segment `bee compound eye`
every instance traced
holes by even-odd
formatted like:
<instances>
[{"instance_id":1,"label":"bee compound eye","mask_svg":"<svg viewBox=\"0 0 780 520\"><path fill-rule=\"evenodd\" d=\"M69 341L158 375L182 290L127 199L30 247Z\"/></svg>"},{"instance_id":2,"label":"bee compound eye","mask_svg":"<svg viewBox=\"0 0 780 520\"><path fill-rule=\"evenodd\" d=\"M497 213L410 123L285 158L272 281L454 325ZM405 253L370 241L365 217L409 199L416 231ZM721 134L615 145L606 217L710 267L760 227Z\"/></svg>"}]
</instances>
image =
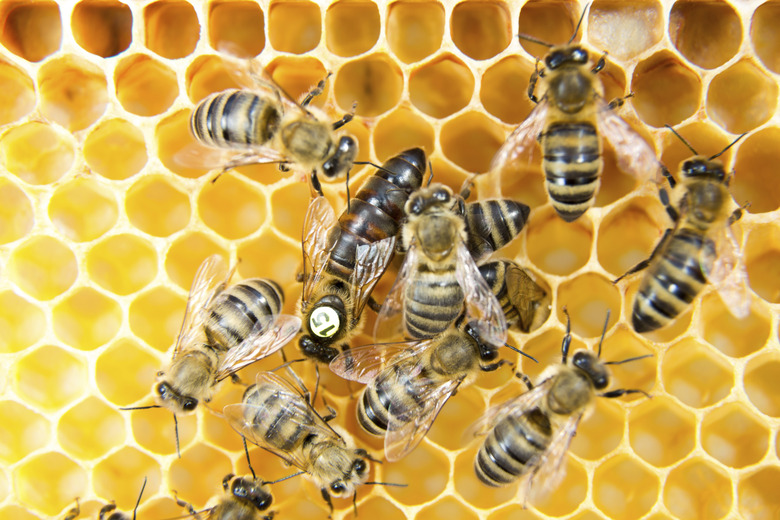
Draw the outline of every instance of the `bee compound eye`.
<instances>
[{"instance_id":1,"label":"bee compound eye","mask_svg":"<svg viewBox=\"0 0 780 520\"><path fill-rule=\"evenodd\" d=\"M338 313L330 307L323 306L315 309L312 313L309 322L309 327L312 333L321 338L327 338L331 337L336 333L340 326L340 318Z\"/></svg>"},{"instance_id":2,"label":"bee compound eye","mask_svg":"<svg viewBox=\"0 0 780 520\"><path fill-rule=\"evenodd\" d=\"M357 475L363 474L367 470L367 465L365 461L361 460L356 460L353 466L353 467Z\"/></svg>"},{"instance_id":3,"label":"bee compound eye","mask_svg":"<svg viewBox=\"0 0 780 520\"><path fill-rule=\"evenodd\" d=\"M339 494L343 493L347 490L346 489L345 485L341 482L339 481L335 481L337 482L333 482L330 486L330 490L335 494Z\"/></svg>"},{"instance_id":4,"label":"bee compound eye","mask_svg":"<svg viewBox=\"0 0 780 520\"><path fill-rule=\"evenodd\" d=\"M194 399L188 399L183 402L182 408L186 411L192 411L197 407L198 401Z\"/></svg>"}]
</instances>

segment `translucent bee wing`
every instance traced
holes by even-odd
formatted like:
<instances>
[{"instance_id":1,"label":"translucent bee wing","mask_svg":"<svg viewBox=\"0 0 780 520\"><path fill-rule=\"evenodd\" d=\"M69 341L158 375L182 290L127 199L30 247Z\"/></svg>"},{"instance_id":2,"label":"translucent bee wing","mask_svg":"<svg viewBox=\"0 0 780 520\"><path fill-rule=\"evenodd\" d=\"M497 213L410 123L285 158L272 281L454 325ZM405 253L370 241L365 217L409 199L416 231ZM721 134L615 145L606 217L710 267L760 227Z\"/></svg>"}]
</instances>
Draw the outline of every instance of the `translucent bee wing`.
<instances>
[{"instance_id":1,"label":"translucent bee wing","mask_svg":"<svg viewBox=\"0 0 780 520\"><path fill-rule=\"evenodd\" d=\"M387 461L397 461L409 454L424 438L444 405L460 384L462 380L446 380L435 383L427 379L423 380L419 376L409 380L415 386L419 386L419 391L414 394L422 406L412 417L399 415L391 403L389 410L389 422L384 444Z\"/></svg>"},{"instance_id":2,"label":"translucent bee wing","mask_svg":"<svg viewBox=\"0 0 780 520\"><path fill-rule=\"evenodd\" d=\"M399 337L404 335L403 311L403 303L406 286L416 275L419 254L414 242L407 252L404 262L389 293L383 303L375 323L374 334L374 341L379 342L380 339L387 339Z\"/></svg>"},{"instance_id":3,"label":"translucent bee wing","mask_svg":"<svg viewBox=\"0 0 780 520\"><path fill-rule=\"evenodd\" d=\"M201 332L199 325L205 323L205 313L214 297L219 292L225 287L232 273L228 272L224 259L219 255L212 255L205 259L200 266L193 280L187 302L182 326L176 341L172 358L175 359L182 346L190 344Z\"/></svg>"},{"instance_id":4,"label":"translucent bee wing","mask_svg":"<svg viewBox=\"0 0 780 520\"><path fill-rule=\"evenodd\" d=\"M391 261L394 254L396 237L389 237L382 240L368 244L359 245L356 249L356 255L355 268L350 279L350 288L351 296L356 305L356 318L360 316L367 301L377 283Z\"/></svg>"},{"instance_id":5,"label":"translucent bee wing","mask_svg":"<svg viewBox=\"0 0 780 520\"><path fill-rule=\"evenodd\" d=\"M660 166L653 148L612 109L604 99L599 97L596 102L597 121L599 132L610 142L616 153L618 164L623 171L631 174L643 182L652 181L658 183L663 179Z\"/></svg>"},{"instance_id":6,"label":"translucent bee wing","mask_svg":"<svg viewBox=\"0 0 780 520\"><path fill-rule=\"evenodd\" d=\"M227 352L220 366L216 380L220 381L241 369L274 353L290 341L301 330L301 321L299 317L288 315L278 315L274 316L267 316L258 320L253 329L241 343Z\"/></svg>"},{"instance_id":7,"label":"translucent bee wing","mask_svg":"<svg viewBox=\"0 0 780 520\"><path fill-rule=\"evenodd\" d=\"M548 379L532 389L502 403L491 407L475 422L468 428L464 434L464 439L465 443L470 442L473 438L483 436L487 434L494 428L496 424L509 415L520 415L526 411L536 406L546 393L549 380Z\"/></svg>"},{"instance_id":8,"label":"translucent bee wing","mask_svg":"<svg viewBox=\"0 0 780 520\"><path fill-rule=\"evenodd\" d=\"M432 340L364 345L341 352L330 362L330 369L342 378L365 384L372 382L380 373L385 368L419 355L419 352L430 346Z\"/></svg>"},{"instance_id":9,"label":"translucent bee wing","mask_svg":"<svg viewBox=\"0 0 780 520\"><path fill-rule=\"evenodd\" d=\"M332 229L336 227L338 223L335 213L329 201L322 196L311 199L304 222L304 234L302 243L304 276L303 285L303 302L311 301L312 291L316 285L327 262L331 249L329 245L328 236Z\"/></svg>"},{"instance_id":10,"label":"translucent bee wing","mask_svg":"<svg viewBox=\"0 0 780 520\"><path fill-rule=\"evenodd\" d=\"M512 132L494 156L491 162L490 171L494 178L494 182L491 190L484 196L489 197L501 197L502 193L501 186L502 169L517 161L520 156L528 150L532 150L539 136L543 131L546 124L549 105L547 99L542 99L523 122Z\"/></svg>"},{"instance_id":11,"label":"translucent bee wing","mask_svg":"<svg viewBox=\"0 0 780 520\"><path fill-rule=\"evenodd\" d=\"M551 297L543 287L539 285L529 273L518 265L512 263L507 267L506 276L506 283L510 300L520 316L520 322L516 325L524 332L528 332L532 326L545 322L551 313Z\"/></svg>"},{"instance_id":12,"label":"translucent bee wing","mask_svg":"<svg viewBox=\"0 0 780 520\"><path fill-rule=\"evenodd\" d=\"M457 247L456 277L463 291L466 316L468 322L478 330L481 339L495 346L503 345L507 340L507 327L506 320L502 307L482 276L466 246L461 242Z\"/></svg>"},{"instance_id":13,"label":"translucent bee wing","mask_svg":"<svg viewBox=\"0 0 780 520\"><path fill-rule=\"evenodd\" d=\"M177 165L184 168L201 169L213 170L224 167L231 159L236 152L229 150L208 147L195 141L192 141L174 153L171 160Z\"/></svg>"},{"instance_id":14,"label":"translucent bee wing","mask_svg":"<svg viewBox=\"0 0 780 520\"><path fill-rule=\"evenodd\" d=\"M733 315L739 319L745 319L750 313L750 306L751 300L748 285L748 280L740 246L730 226L724 225L715 231L712 237L715 245L714 258L712 251L702 251L700 258L700 265L707 278L717 289L726 306Z\"/></svg>"}]
</instances>

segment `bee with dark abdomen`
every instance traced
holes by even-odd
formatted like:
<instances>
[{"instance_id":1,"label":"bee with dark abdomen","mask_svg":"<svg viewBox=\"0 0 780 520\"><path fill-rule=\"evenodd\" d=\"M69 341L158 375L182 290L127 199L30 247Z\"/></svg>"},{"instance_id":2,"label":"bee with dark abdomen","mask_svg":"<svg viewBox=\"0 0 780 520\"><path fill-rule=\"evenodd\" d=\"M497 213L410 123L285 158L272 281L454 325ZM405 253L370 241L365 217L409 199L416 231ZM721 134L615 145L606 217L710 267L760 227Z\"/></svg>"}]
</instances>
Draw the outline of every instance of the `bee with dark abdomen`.
<instances>
[{"instance_id":1,"label":"bee with dark abdomen","mask_svg":"<svg viewBox=\"0 0 780 520\"><path fill-rule=\"evenodd\" d=\"M551 366L541 374L539 381L535 386L524 376L522 376L530 391L488 410L481 420L471 428L470 435L486 435L475 460L475 472L480 481L489 486L504 486L523 478L520 488L520 502L525 505L531 492L552 491L563 476L565 456L581 419L590 409L596 396L611 398L633 393L647 393L634 389L621 389L601 392L608 387L610 374L607 365L623 363L647 357L643 356L614 362L600 361L601 347L609 318L608 314L596 356L586 349L577 350L569 360L568 353L571 338L570 325L567 312L567 328L562 345L562 364Z\"/></svg>"},{"instance_id":2,"label":"bee with dark abdomen","mask_svg":"<svg viewBox=\"0 0 780 520\"><path fill-rule=\"evenodd\" d=\"M98 515L98 520L135 520L137 511L148 479L145 477L136 503L131 516L121 511L117 510L116 505L113 501L100 509ZM79 517L81 513L79 501L80 500L76 499L76 505L67 512L63 520L74 520Z\"/></svg>"},{"instance_id":3,"label":"bee with dark abdomen","mask_svg":"<svg viewBox=\"0 0 780 520\"><path fill-rule=\"evenodd\" d=\"M507 260L494 260L479 265L479 271L496 297L503 310L508 327L516 326L519 330L526 333L536 329L546 321L551 312L551 296L547 290L535 280L535 276L522 268L514 262Z\"/></svg>"},{"instance_id":4,"label":"bee with dark abdomen","mask_svg":"<svg viewBox=\"0 0 780 520\"><path fill-rule=\"evenodd\" d=\"M304 267L301 312L304 329L299 345L303 354L320 362L330 362L340 351L349 347L349 341L359 329L363 308L369 301L372 290L391 261L404 212L404 206L410 194L421 186L425 169L425 153L419 147L405 151L390 159L366 181L338 220L330 203L322 195L311 200L305 221L303 247Z\"/></svg>"},{"instance_id":5,"label":"bee with dark abdomen","mask_svg":"<svg viewBox=\"0 0 780 520\"><path fill-rule=\"evenodd\" d=\"M601 135L605 136L614 147L621 167L643 180L654 179L657 172L655 154L649 145L616 114L614 109L623 104L623 98L607 103L602 96L601 86L594 80L594 75L603 69L606 63L604 55L593 68L588 69L589 53L580 45L571 43L578 31L582 17L570 41L565 45L556 47L534 39L520 36L552 48L545 58L546 69L537 69L531 76L528 95L537 105L524 122L514 130L493 158L491 169L497 171L495 185L500 187L500 177L503 169L531 148L536 140L540 141L543 152L542 166L546 177L546 186L552 205L562 219L570 222L576 220L592 206L600 184L600 176L603 165ZM544 80L546 87L541 98L534 93L539 77Z\"/></svg>"},{"instance_id":6,"label":"bee with dark abdomen","mask_svg":"<svg viewBox=\"0 0 780 520\"><path fill-rule=\"evenodd\" d=\"M708 158L698 154L682 137L669 127L695 154L682 163L679 184L665 168L661 168L674 192L671 200L665 189L660 189L660 197L675 226L667 229L649 257L635 266L615 281L646 268L634 301L632 323L634 330L641 333L655 330L668 324L689 307L708 281L716 286L731 312L737 317L744 318L749 312L750 301L747 288L747 280L738 245L730 226L742 216L743 207L732 211L729 204L732 200L728 188L731 176L725 173L722 162L715 159L745 135L740 136L722 151Z\"/></svg>"}]
</instances>

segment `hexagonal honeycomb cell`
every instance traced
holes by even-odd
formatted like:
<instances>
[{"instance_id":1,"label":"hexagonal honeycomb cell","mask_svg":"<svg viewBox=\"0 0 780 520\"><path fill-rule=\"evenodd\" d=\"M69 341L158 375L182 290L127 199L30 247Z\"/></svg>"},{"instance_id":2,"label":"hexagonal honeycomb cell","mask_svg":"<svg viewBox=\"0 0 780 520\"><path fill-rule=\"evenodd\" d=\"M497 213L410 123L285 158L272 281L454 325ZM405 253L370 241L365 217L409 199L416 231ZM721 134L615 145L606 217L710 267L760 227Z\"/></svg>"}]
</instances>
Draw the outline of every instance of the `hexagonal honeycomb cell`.
<instances>
[{"instance_id":1,"label":"hexagonal honeycomb cell","mask_svg":"<svg viewBox=\"0 0 780 520\"><path fill-rule=\"evenodd\" d=\"M95 517L102 504L115 500L120 509L131 512L145 477L148 483L137 514L141 518L176 518L185 513L172 499L172 489L199 508L214 504L226 472L249 473L240 439L219 414L222 406L240 399L243 387L226 383L207 407L177 420L182 459L177 458L173 418L168 410L118 410L149 405L154 374L169 360L194 275L203 258L219 252L237 266L236 279L259 276L276 278L286 292L285 312L293 314L300 298L301 234L310 190L295 174L280 172L275 164L242 166L213 181L222 164L199 164L181 155L193 141L187 128L193 105L209 94L238 85L231 69L252 58L295 100L332 72L323 93L312 102L335 120L354 110L355 119L343 128L360 142L358 160L379 163L411 146L424 147L437 180L457 189L472 174L486 173L496 150L535 107L525 94L537 60L549 49L518 34L552 44L581 41L593 61L606 52L606 67L597 76L607 101L634 92L619 113L655 150L674 176L692 152L663 125L672 125L702 156L717 154L744 132L748 134L719 157L732 175L729 190L745 213L733 227L747 274L751 313L740 320L711 286L671 326L643 336L631 331L631 310L640 276L610 283L649 254L670 222L656 188L621 170L620 151L606 142L601 186L594 207L573 224L559 219L547 200L538 147L532 146L501 180L501 192L532 207L527 229L501 253L544 278L555 312L536 330L507 339L540 361L504 355L533 380L560 358L567 309L572 321L572 348L597 349L607 309L611 313L601 351L606 362L652 355L611 368L611 387L647 391L597 401L573 438L561 486L521 508L517 485L488 490L472 473L476 446L460 440L469 425L488 409L525 389L508 366L483 376L449 400L420 448L399 462L372 465L370 480L408 486L364 486L356 495L359 518L446 520L773 519L780 515L777 482L780 477L780 319L780 213L778 97L780 66L780 1L594 0L573 35L586 3L569 0L394 0L386 2L268 0L81 0L70 2L5 0L0 4L0 263L0 462L0 519L61 518L79 496L84 516ZM355 414L359 386L342 382L322 368L320 391L358 445L381 459L382 442L360 430ZM278 518L327 518L328 510L315 486L297 478L272 485ZM250 445L253 466L264 479L280 479L292 472L281 461ZM346 188L340 180L325 184L326 196L341 210ZM275 355L240 374L244 382L281 362ZM349 500L335 500L334 520L357 518ZM351 194L374 170L361 164L351 171ZM316 371L299 363L304 380L313 386ZM289 360L300 356L294 345L285 348ZM483 195L479 179L472 200Z\"/></svg>"}]
</instances>

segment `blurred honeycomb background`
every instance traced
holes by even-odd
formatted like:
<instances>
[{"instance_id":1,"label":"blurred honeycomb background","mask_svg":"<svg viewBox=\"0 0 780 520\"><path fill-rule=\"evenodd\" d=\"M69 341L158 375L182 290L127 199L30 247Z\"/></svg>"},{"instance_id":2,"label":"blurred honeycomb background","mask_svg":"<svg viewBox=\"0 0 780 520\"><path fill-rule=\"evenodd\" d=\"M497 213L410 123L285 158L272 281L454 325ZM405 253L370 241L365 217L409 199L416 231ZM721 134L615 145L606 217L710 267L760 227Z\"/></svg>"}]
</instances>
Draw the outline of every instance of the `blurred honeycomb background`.
<instances>
[{"instance_id":1,"label":"blurred honeycomb background","mask_svg":"<svg viewBox=\"0 0 780 520\"><path fill-rule=\"evenodd\" d=\"M238 277L270 276L284 285L292 313L301 290L294 280L301 264L300 239L309 188L273 165L239 168L211 184L212 172L179 166L175 154L192 141L186 125L193 105L208 94L235 85L218 49L258 59L287 91L299 96L330 71L334 73L318 103L339 117L357 101L357 118L345 128L359 139L361 160L383 161L407 147L422 146L431 156L436 178L456 188L472 172L484 172L503 139L532 109L525 90L541 46L516 39L521 32L558 44L568 40L584 5L563 1L338 1L322 6L310 1L244 1L3 0L0 4L0 258L0 519L60 517L80 496L83 516L93 516L107 500L131 511L145 476L149 481L138 512L141 519L181 516L170 489L199 508L213 502L225 473L247 471L239 438L219 416L205 409L179 420L182 459L176 459L172 416L163 410L119 411L119 407L147 404L154 373L167 359L182 318L189 286L200 261L216 252L238 262ZM608 100L631 90L636 95L620 113L652 144L673 171L690 152L662 126L672 124L703 154L713 155L742 132L750 133L723 157L737 173L731 188L737 202L752 204L737 228L749 277L753 312L744 320L735 319L711 288L672 327L643 337L631 332L627 318L639 278L617 288L609 281L649 254L668 222L653 187L642 186L617 168L614 151L606 145L604 177L595 208L572 225L558 219L547 201L537 158L503 183L504 194L522 199L534 208L526 232L503 253L546 278L553 296L554 313L539 330L510 338L542 362L519 364L532 377L560 357L564 304L571 312L576 347L596 345L607 308L613 317L604 346L605 359L651 354L655 357L616 367L613 387L641 388L655 396L601 400L574 440L563 485L524 511L514 500L516 487L494 490L479 485L471 469L476 446L463 446L459 436L488 406L522 390L506 369L486 376L450 400L422 446L401 462L374 467L372 479L409 484L406 488L363 486L356 500L361 518L478 519L779 518L780 351L778 333L780 302L780 123L777 104L780 69L780 1L595 1L582 24L581 39L595 53L609 51L608 67L600 75ZM313 484L295 479L273 486L279 519L326 518L326 507ZM356 388L325 374L324 392L358 442L379 457L382 443L360 432L354 416ZM254 469L268 480L291 473L275 456L252 449ZM242 388L226 384L211 406L216 410L240 399ZM280 362L276 356L242 372L243 380ZM334 518L353 518L350 501L337 499ZM342 209L344 184L332 183L325 192ZM355 189L372 169L353 170ZM311 382L312 366L300 369Z\"/></svg>"}]
</instances>

